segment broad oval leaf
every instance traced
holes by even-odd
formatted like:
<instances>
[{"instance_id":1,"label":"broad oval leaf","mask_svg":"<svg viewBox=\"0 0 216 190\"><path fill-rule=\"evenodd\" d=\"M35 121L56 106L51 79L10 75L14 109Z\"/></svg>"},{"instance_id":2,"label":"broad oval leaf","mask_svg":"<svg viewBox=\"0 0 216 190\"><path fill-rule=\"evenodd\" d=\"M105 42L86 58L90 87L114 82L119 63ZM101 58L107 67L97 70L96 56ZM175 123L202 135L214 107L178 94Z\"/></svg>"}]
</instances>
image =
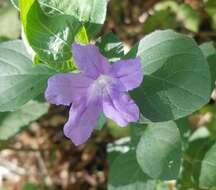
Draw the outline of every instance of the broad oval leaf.
<instances>
[{"instance_id":1,"label":"broad oval leaf","mask_svg":"<svg viewBox=\"0 0 216 190\"><path fill-rule=\"evenodd\" d=\"M207 42L202 44L201 43L200 47L209 64L211 76L212 83L212 87L213 89L215 88L216 76L216 50L214 46L213 42Z\"/></svg>"},{"instance_id":2,"label":"broad oval leaf","mask_svg":"<svg viewBox=\"0 0 216 190\"><path fill-rule=\"evenodd\" d=\"M181 139L179 130L174 122L167 122L163 123L151 124L146 128L137 146L136 153L138 162L144 173L155 179L169 180L176 179L179 173L181 162Z\"/></svg>"},{"instance_id":3,"label":"broad oval leaf","mask_svg":"<svg viewBox=\"0 0 216 190\"><path fill-rule=\"evenodd\" d=\"M216 144L214 144L206 154L203 160L202 159L200 175L199 180L199 185L201 188L205 188L209 189L213 187L216 187Z\"/></svg>"},{"instance_id":4,"label":"broad oval leaf","mask_svg":"<svg viewBox=\"0 0 216 190\"><path fill-rule=\"evenodd\" d=\"M142 39L129 53L126 57L131 57L140 56L142 60L142 64L144 73L144 80L142 85L130 94L139 106L142 114L140 122L146 123L150 121L159 122L178 119L192 113L204 105L210 100L211 90L211 82L209 68L204 56L199 48L193 39L181 34L169 30L164 31L156 31Z\"/></svg>"},{"instance_id":5,"label":"broad oval leaf","mask_svg":"<svg viewBox=\"0 0 216 190\"><path fill-rule=\"evenodd\" d=\"M0 113L0 140L7 140L7 139L12 137L22 130L22 128L29 124L32 120L33 121L37 119L47 112L49 107L49 104L45 103L39 103L35 101L30 101L19 109L14 112L6 112Z\"/></svg>"},{"instance_id":6,"label":"broad oval leaf","mask_svg":"<svg viewBox=\"0 0 216 190\"><path fill-rule=\"evenodd\" d=\"M108 190L146 190L154 190L156 185L155 181L151 180L143 173L136 160L135 151L130 151L126 153L122 153L115 159L110 168L110 170L108 182Z\"/></svg>"},{"instance_id":7,"label":"broad oval leaf","mask_svg":"<svg viewBox=\"0 0 216 190\"><path fill-rule=\"evenodd\" d=\"M17 109L32 99L43 93L46 87L48 78L55 72L44 65L38 66L33 67L31 60L24 50L25 49L23 43L20 41L15 41L13 42L7 42L0 44L0 104L0 111L2 112L9 111L13 111Z\"/></svg>"},{"instance_id":8,"label":"broad oval leaf","mask_svg":"<svg viewBox=\"0 0 216 190\"><path fill-rule=\"evenodd\" d=\"M88 33L88 35L93 36L98 32L104 22L106 17L107 5L107 0L60 0L62 1L56 0L38 0L41 6L45 13L52 16L55 15L70 15L75 17L81 22L85 24L86 29Z\"/></svg>"},{"instance_id":9,"label":"broad oval leaf","mask_svg":"<svg viewBox=\"0 0 216 190\"><path fill-rule=\"evenodd\" d=\"M21 16L23 27L27 38L30 45L38 55L41 60L47 63L61 71L68 71L73 69L73 63L72 59L71 46L77 33L78 33L81 27L81 24L75 17L66 15L59 15L51 17L44 14L36 0L20 0L20 4Z\"/></svg>"}]
</instances>

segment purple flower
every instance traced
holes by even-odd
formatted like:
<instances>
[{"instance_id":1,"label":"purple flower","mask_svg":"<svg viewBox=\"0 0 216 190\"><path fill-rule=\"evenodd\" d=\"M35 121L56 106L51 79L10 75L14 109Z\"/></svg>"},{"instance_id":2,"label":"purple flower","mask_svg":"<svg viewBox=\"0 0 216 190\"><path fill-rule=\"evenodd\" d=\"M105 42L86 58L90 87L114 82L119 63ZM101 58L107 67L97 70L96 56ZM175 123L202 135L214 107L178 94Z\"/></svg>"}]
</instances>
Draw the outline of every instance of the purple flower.
<instances>
[{"instance_id":1,"label":"purple flower","mask_svg":"<svg viewBox=\"0 0 216 190\"><path fill-rule=\"evenodd\" d=\"M68 122L64 125L64 132L65 136L71 139L75 145L79 145L83 143L88 139L95 127L98 119L102 111L104 112L105 116L115 121L118 125L123 127L128 125L129 122L136 122L139 118L139 108L127 94L128 91L138 87L141 83L143 79L143 75L140 58L117 61L112 66L104 56L102 56L96 46L90 45L83 46L75 43L72 48L74 57L77 65L81 73L75 73L57 74L48 79L48 86L45 95L48 102L58 105L71 105Z\"/></svg>"}]
</instances>

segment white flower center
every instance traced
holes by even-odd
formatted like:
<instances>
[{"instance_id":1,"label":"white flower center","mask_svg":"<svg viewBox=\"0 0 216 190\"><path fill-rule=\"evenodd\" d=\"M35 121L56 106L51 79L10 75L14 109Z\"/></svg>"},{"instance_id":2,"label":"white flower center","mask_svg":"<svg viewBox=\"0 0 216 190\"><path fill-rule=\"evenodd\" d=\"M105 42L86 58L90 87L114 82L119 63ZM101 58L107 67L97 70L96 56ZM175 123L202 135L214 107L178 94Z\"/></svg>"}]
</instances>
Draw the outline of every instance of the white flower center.
<instances>
[{"instance_id":1,"label":"white flower center","mask_svg":"<svg viewBox=\"0 0 216 190\"><path fill-rule=\"evenodd\" d=\"M89 92L90 98L94 98L100 96L104 95L102 94L105 93L106 93L106 91L113 82L113 78L109 76L105 75L100 75L91 86L89 90Z\"/></svg>"},{"instance_id":2,"label":"white flower center","mask_svg":"<svg viewBox=\"0 0 216 190\"><path fill-rule=\"evenodd\" d=\"M112 79L112 78L106 75L101 75L97 78L96 83L98 84L95 84L99 87L98 88L104 89L103 88L107 86L107 85Z\"/></svg>"}]
</instances>

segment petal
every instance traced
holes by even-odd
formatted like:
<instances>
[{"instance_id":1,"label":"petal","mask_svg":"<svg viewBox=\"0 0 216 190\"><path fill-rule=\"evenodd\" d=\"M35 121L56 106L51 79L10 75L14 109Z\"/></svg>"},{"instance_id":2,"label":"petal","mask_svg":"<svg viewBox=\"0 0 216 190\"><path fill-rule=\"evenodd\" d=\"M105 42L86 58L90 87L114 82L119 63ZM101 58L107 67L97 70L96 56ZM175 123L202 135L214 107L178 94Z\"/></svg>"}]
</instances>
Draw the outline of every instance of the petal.
<instances>
[{"instance_id":1,"label":"petal","mask_svg":"<svg viewBox=\"0 0 216 190\"><path fill-rule=\"evenodd\" d=\"M88 76L94 79L96 79L100 74L104 74L108 72L111 66L110 65L108 62L108 60L99 52L98 48L94 45L81 45L74 43L72 47L73 55L75 59L77 65L80 71L84 72L86 76Z\"/></svg>"},{"instance_id":2,"label":"petal","mask_svg":"<svg viewBox=\"0 0 216 190\"><path fill-rule=\"evenodd\" d=\"M86 95L87 90L90 85L92 84L93 80L79 73L73 74L75 73L66 73L64 74L57 74L49 78L48 82L48 86L45 93L45 97L47 101L53 104L60 105L69 105L74 101L79 98Z\"/></svg>"},{"instance_id":3,"label":"petal","mask_svg":"<svg viewBox=\"0 0 216 190\"><path fill-rule=\"evenodd\" d=\"M118 61L112 65L111 71L111 75L117 78L123 83L127 90L128 91L133 89L139 87L143 80L143 73L141 65L141 59L138 57L134 59L124 60L122 60Z\"/></svg>"},{"instance_id":4,"label":"petal","mask_svg":"<svg viewBox=\"0 0 216 190\"><path fill-rule=\"evenodd\" d=\"M103 111L106 116L107 117L115 121L118 125L123 127L128 125L128 123L132 122L136 122L139 118L139 108L129 96L123 93L111 92L113 93L109 93L109 95L105 95L103 98Z\"/></svg>"},{"instance_id":5,"label":"petal","mask_svg":"<svg viewBox=\"0 0 216 190\"><path fill-rule=\"evenodd\" d=\"M70 110L70 114L68 122L65 124L64 128L64 132L65 136L69 138L76 145L81 145L79 144L85 143L90 136L93 130L96 126L97 121L99 118L102 108L101 103L95 102L91 103L93 102L87 104L85 100L84 100L73 103L71 108Z\"/></svg>"}]
</instances>

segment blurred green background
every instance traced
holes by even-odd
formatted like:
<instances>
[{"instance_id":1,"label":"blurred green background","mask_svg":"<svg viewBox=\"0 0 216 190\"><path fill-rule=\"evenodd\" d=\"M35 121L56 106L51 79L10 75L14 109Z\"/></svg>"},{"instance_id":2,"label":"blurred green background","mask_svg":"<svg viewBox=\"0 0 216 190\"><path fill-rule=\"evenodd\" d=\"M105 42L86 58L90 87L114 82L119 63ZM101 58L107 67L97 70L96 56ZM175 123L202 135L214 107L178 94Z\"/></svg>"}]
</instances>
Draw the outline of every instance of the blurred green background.
<instances>
[{"instance_id":1,"label":"blurred green background","mask_svg":"<svg viewBox=\"0 0 216 190\"><path fill-rule=\"evenodd\" d=\"M5 142L0 142L0 190L36 190L41 189L62 190L98 190L106 189L108 170L108 166L106 148L107 144L118 138L126 136L129 132L129 128L123 129L118 129L114 123L109 121L108 127L103 129L100 133L96 132L87 144L77 148L72 145L71 142L65 139L62 132L62 127L66 120L67 111L62 107L54 107L52 106L47 114L40 119L30 124L27 130L18 129L19 133L14 137ZM170 28L193 37L200 43L208 41L216 42L216 0L110 0L108 10L106 22L100 34L112 31L124 42L127 49L133 44L149 33L156 30ZM212 100L207 106L190 117L187 128L182 128L182 133L191 138L203 138L207 142L211 142L211 140L216 138L216 108L215 106L216 94L215 91L212 96ZM13 6L9 0L0 0L0 41L4 41L21 38L21 25L19 19L19 13ZM190 163L187 159L192 159L191 155L185 154L186 160L184 164L187 169L181 179L183 185L181 186L182 190L190 189L191 181L189 179L192 171ZM172 182L159 185L157 190L173 190L177 188L175 182ZM12 123L16 127L16 119ZM0 123L0 133L3 131Z\"/></svg>"}]
</instances>

